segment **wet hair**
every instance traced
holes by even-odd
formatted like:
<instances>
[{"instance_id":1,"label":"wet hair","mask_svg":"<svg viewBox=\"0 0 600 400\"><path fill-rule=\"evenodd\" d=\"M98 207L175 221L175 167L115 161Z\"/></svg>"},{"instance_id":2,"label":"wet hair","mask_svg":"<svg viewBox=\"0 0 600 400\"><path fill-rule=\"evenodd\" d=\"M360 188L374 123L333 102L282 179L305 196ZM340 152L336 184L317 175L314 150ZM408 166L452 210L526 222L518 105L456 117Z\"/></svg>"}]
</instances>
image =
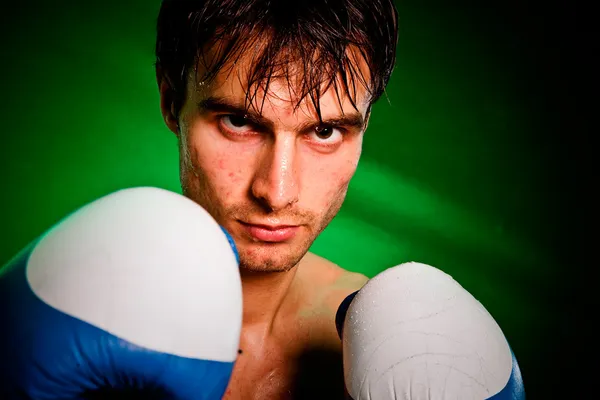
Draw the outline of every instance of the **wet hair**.
<instances>
[{"instance_id":1,"label":"wet hair","mask_svg":"<svg viewBox=\"0 0 600 400\"><path fill-rule=\"evenodd\" d=\"M197 81L208 83L224 68L232 68L241 56L251 56L250 68L244 82L246 93L246 107L253 106L260 110L255 101L260 90L266 92L272 80L282 78L287 80L289 90L297 101L297 108L308 96L321 119L319 102L321 95L333 86L339 102L343 92L356 108L357 85L365 86L371 105L383 95L395 63L397 36L397 11L392 0L162 0L157 23L156 60L158 76L169 83L177 114L184 99L190 68L195 72ZM211 50L211 57L207 57L207 50ZM361 60L367 68L360 68Z\"/></svg>"}]
</instances>

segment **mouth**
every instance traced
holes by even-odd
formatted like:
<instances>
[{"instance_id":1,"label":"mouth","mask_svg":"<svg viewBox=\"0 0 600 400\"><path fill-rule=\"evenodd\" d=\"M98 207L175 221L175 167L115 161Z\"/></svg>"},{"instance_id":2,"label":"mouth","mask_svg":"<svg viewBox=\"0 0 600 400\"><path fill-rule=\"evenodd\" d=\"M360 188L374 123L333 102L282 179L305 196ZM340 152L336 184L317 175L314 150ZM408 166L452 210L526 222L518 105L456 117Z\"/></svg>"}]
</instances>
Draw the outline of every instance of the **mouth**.
<instances>
[{"instance_id":1,"label":"mouth","mask_svg":"<svg viewBox=\"0 0 600 400\"><path fill-rule=\"evenodd\" d=\"M297 225L285 225L281 224L277 225L248 223L240 221L240 223L246 232L250 235L253 240L272 243L284 242L293 238L296 234L300 227Z\"/></svg>"}]
</instances>

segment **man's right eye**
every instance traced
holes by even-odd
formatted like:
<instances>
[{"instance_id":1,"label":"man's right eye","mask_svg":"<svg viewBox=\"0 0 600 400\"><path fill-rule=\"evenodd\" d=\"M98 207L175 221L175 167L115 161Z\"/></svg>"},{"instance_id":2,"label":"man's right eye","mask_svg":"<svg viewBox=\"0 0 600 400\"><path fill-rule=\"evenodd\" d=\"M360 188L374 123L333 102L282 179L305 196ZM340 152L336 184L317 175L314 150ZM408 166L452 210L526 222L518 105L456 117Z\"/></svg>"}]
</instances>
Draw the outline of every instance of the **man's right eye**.
<instances>
[{"instance_id":1,"label":"man's right eye","mask_svg":"<svg viewBox=\"0 0 600 400\"><path fill-rule=\"evenodd\" d=\"M219 118L220 119L220 123L223 127L225 129L230 132L237 133L244 133L248 131L252 130L252 126L250 122L242 116L236 115L224 115Z\"/></svg>"},{"instance_id":2,"label":"man's right eye","mask_svg":"<svg viewBox=\"0 0 600 400\"><path fill-rule=\"evenodd\" d=\"M229 115L231 116L226 116L230 124L236 127L241 127L247 124L248 122L244 117L235 115Z\"/></svg>"}]
</instances>

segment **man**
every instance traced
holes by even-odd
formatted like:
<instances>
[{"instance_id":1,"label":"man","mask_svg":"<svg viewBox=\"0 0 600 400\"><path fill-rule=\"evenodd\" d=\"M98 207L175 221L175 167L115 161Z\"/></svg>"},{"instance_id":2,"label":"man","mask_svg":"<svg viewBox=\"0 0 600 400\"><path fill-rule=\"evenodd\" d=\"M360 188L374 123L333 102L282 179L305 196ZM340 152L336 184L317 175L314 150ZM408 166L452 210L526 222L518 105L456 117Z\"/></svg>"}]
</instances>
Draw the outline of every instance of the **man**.
<instances>
[{"instance_id":1,"label":"man","mask_svg":"<svg viewBox=\"0 0 600 400\"><path fill-rule=\"evenodd\" d=\"M397 16L391 3L349 0L286 6L265 0L248 3L167 0L160 11L157 48L157 74L165 123L179 138L183 196L157 188L130 188L105 196L69 215L20 252L0 272L0 345L0 399L163 398L187 400L205 398L252 399L303 398L318 399L353 398L394 399L399 398L524 399L524 391L517 361L500 327L478 301L446 273L425 264L405 263L389 268L368 281L308 252L309 246L339 211L358 161L372 103L381 95L393 66ZM337 322L343 341L343 380L340 342L335 328ZM237 244L237 259L230 238L220 228L227 229Z\"/></svg>"},{"instance_id":2,"label":"man","mask_svg":"<svg viewBox=\"0 0 600 400\"><path fill-rule=\"evenodd\" d=\"M239 252L244 304L240 351L225 399L328 398L343 398L341 343L335 328L335 313L343 299L366 283L366 276L349 272L307 250L339 211L358 163L372 104L382 95L394 65L397 34L397 12L391 0L348 0L288 2L263 0L195 1L164 0L159 14L156 53L156 72L164 121L179 140L182 193L204 207L234 238Z\"/></svg>"}]
</instances>

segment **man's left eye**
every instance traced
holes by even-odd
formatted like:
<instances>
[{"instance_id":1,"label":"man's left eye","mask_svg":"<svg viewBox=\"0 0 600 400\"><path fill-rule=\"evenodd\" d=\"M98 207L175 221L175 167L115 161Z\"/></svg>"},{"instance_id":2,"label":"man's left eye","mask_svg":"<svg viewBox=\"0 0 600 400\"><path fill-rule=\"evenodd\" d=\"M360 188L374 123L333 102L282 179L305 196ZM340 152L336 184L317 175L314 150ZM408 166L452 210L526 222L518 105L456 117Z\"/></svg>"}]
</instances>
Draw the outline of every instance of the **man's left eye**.
<instances>
[{"instance_id":1,"label":"man's left eye","mask_svg":"<svg viewBox=\"0 0 600 400\"><path fill-rule=\"evenodd\" d=\"M340 129L330 126L317 126L314 130L313 134L316 140L316 141L328 143L332 142L336 142L342 139L343 134Z\"/></svg>"}]
</instances>

